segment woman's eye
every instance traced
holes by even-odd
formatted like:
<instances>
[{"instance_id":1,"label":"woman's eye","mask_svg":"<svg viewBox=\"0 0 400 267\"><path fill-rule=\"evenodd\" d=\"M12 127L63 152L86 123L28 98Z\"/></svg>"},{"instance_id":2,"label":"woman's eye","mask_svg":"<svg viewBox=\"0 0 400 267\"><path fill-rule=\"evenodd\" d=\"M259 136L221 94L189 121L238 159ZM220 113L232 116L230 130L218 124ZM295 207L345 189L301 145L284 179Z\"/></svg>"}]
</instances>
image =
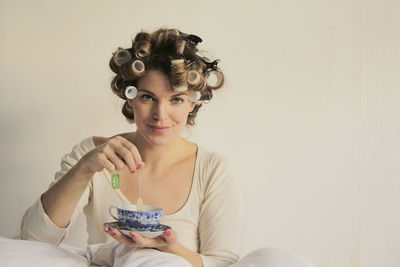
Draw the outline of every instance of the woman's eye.
<instances>
[{"instance_id":1,"label":"woman's eye","mask_svg":"<svg viewBox=\"0 0 400 267\"><path fill-rule=\"evenodd\" d=\"M184 102L185 101L181 98L178 97L174 98L172 100L173 103L179 104Z\"/></svg>"},{"instance_id":2,"label":"woman's eye","mask_svg":"<svg viewBox=\"0 0 400 267\"><path fill-rule=\"evenodd\" d=\"M141 96L140 95L140 99L146 102L154 100L152 96L150 95L145 94Z\"/></svg>"}]
</instances>

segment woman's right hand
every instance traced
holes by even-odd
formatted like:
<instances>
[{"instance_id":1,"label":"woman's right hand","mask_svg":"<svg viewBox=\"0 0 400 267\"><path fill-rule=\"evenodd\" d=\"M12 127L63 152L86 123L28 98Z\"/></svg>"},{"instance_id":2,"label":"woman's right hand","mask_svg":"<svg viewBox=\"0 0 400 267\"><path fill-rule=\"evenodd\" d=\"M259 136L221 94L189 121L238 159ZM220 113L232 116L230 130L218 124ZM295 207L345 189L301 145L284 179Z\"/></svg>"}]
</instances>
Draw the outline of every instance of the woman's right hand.
<instances>
[{"instance_id":1,"label":"woman's right hand","mask_svg":"<svg viewBox=\"0 0 400 267\"><path fill-rule=\"evenodd\" d=\"M105 142L86 154L81 160L80 163L81 167L86 171L90 173L101 172L104 168L111 172L115 172L116 170L120 170L127 166L130 172L133 173L137 170L135 169L143 168L145 163L142 160L138 150L136 146L132 143L123 137L119 136L115 136L110 138Z\"/></svg>"}]
</instances>

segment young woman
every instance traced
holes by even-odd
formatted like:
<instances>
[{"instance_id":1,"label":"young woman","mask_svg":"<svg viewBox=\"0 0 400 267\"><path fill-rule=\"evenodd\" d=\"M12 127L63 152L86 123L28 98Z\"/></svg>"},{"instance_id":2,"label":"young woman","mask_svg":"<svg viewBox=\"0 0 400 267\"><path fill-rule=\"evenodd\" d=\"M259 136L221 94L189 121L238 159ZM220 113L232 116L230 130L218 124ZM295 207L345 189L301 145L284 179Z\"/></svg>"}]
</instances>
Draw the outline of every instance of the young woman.
<instances>
[{"instance_id":1,"label":"young woman","mask_svg":"<svg viewBox=\"0 0 400 267\"><path fill-rule=\"evenodd\" d=\"M223 74L217 65L219 60L212 61L200 54L197 45L202 41L198 36L186 34L174 29L160 29L152 33L141 32L134 36L131 47L127 49L119 48L110 60L110 67L116 74L111 84L113 92L125 101L122 112L128 121L136 124L136 131L118 134L112 137L89 137L78 144L62 158L61 169L55 175L56 180L34 205L26 212L21 225L21 238L59 245L73 225L78 212L83 210L88 221L89 244L107 244L103 247L119 247L106 262L116 264L117 257L129 255L131 262L139 251L145 251L150 258L158 253L165 253L177 256L195 266L224 266L237 262L239 254L242 209L238 181L232 168L224 158L182 138L180 134L187 125L193 125L195 117L203 102L211 100L214 91L223 85ZM138 197L138 175L142 177L143 200L144 204L163 208L165 214L162 223L172 227L156 238L147 238L136 232L130 232L129 238L116 229L111 229L103 223L113 221L108 212L109 205L135 204ZM112 174L118 174L120 178L120 188L112 188Z\"/></svg>"}]
</instances>

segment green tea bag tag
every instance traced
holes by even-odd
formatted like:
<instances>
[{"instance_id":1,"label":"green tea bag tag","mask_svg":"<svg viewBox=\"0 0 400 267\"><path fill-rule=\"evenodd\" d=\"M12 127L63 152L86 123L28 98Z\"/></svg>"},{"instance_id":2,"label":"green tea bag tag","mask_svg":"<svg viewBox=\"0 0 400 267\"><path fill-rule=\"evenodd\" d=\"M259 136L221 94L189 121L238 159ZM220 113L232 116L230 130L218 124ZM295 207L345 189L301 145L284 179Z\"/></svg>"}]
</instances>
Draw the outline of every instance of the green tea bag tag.
<instances>
[{"instance_id":1,"label":"green tea bag tag","mask_svg":"<svg viewBox=\"0 0 400 267\"><path fill-rule=\"evenodd\" d=\"M116 189L120 188L120 179L119 174L113 174L111 178L111 182L113 190L114 189Z\"/></svg>"}]
</instances>

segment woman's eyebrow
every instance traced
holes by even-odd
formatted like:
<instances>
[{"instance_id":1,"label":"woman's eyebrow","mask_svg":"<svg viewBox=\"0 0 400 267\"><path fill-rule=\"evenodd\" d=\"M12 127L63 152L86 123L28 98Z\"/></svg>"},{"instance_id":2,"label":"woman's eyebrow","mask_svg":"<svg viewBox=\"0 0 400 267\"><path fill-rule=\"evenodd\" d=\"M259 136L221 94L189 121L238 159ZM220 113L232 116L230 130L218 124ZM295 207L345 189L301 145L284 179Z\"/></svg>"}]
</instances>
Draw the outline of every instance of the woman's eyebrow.
<instances>
[{"instance_id":1,"label":"woman's eyebrow","mask_svg":"<svg viewBox=\"0 0 400 267\"><path fill-rule=\"evenodd\" d=\"M155 94L150 91L146 89L138 89L138 92L145 92L152 95L152 96L156 96ZM177 97L183 95L188 95L188 93L186 92L182 92L175 94L170 97Z\"/></svg>"},{"instance_id":2,"label":"woman's eyebrow","mask_svg":"<svg viewBox=\"0 0 400 267\"><path fill-rule=\"evenodd\" d=\"M189 95L185 92L180 92L182 93L179 93L171 96L173 97L177 97L183 95Z\"/></svg>"},{"instance_id":3,"label":"woman's eyebrow","mask_svg":"<svg viewBox=\"0 0 400 267\"><path fill-rule=\"evenodd\" d=\"M145 92L154 96L156 95L150 91L149 91L145 89L138 89L138 92Z\"/></svg>"}]
</instances>

